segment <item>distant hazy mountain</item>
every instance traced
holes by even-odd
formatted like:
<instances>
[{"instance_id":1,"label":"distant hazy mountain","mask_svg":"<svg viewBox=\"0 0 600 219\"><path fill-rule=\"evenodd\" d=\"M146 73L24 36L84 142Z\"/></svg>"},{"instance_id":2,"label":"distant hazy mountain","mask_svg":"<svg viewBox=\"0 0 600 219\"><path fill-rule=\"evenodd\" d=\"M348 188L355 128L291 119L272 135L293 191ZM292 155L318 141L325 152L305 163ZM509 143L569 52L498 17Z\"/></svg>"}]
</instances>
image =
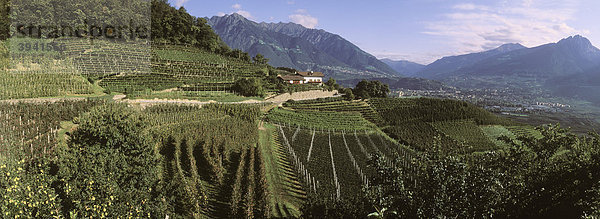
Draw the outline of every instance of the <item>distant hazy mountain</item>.
<instances>
[{"instance_id":1,"label":"distant hazy mountain","mask_svg":"<svg viewBox=\"0 0 600 219\"><path fill-rule=\"evenodd\" d=\"M240 49L247 52L253 56L259 53L270 59L269 65L288 67L304 70L322 71L328 76L334 76L339 79L350 78L385 77L398 76L397 72L390 67L338 35L332 34L322 30L310 29L294 23L257 23L249 20L238 14L233 14L220 17L216 16L206 20L227 45L233 48Z\"/></svg>"},{"instance_id":2,"label":"distant hazy mountain","mask_svg":"<svg viewBox=\"0 0 600 219\"><path fill-rule=\"evenodd\" d=\"M594 47L589 40L578 35L564 39L556 43L547 44L536 47L508 52L485 59L475 64L456 71L456 74L465 75L492 75L496 76L501 75L512 75L538 78L542 79L581 73L591 68L600 64L600 50Z\"/></svg>"},{"instance_id":3,"label":"distant hazy mountain","mask_svg":"<svg viewBox=\"0 0 600 219\"><path fill-rule=\"evenodd\" d=\"M483 52L454 56L444 57L428 65L422 70L415 75L422 78L435 79L442 79L452 75L450 74L462 68L470 66L480 61L497 55L502 54L509 52L526 48L519 44L505 44L495 49Z\"/></svg>"},{"instance_id":4,"label":"distant hazy mountain","mask_svg":"<svg viewBox=\"0 0 600 219\"><path fill-rule=\"evenodd\" d=\"M389 66L397 72L402 75L411 77L416 75L416 73L424 69L425 65L403 60L397 61L389 59L381 59L382 63L383 62Z\"/></svg>"},{"instance_id":5,"label":"distant hazy mountain","mask_svg":"<svg viewBox=\"0 0 600 219\"><path fill-rule=\"evenodd\" d=\"M600 106L600 66L596 66L582 73L570 75L556 77L551 79L546 82L545 87L547 87L551 90L553 95L558 96L564 97L584 100L592 102Z\"/></svg>"},{"instance_id":6,"label":"distant hazy mountain","mask_svg":"<svg viewBox=\"0 0 600 219\"><path fill-rule=\"evenodd\" d=\"M427 66L423 71L419 72L418 76L442 81L448 85L465 88L513 88L521 90L540 90L550 92L556 96L575 98L591 101L600 104L600 54L600 50L592 45L589 40L578 35L563 39L556 43L552 43L530 48L525 48L517 44L505 45L497 49L484 52L443 58Z\"/></svg>"}]
</instances>

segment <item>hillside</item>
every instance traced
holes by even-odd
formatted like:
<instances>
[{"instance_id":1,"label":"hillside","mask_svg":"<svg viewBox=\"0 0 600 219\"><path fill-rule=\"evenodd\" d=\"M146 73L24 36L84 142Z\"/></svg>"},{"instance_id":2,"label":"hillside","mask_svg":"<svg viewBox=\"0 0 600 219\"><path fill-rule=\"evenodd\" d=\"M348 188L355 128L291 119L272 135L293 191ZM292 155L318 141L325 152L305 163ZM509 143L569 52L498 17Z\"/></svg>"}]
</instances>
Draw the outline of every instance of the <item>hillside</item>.
<instances>
[{"instance_id":1,"label":"hillside","mask_svg":"<svg viewBox=\"0 0 600 219\"><path fill-rule=\"evenodd\" d=\"M219 35L230 47L243 50L253 55L260 53L269 59L269 65L288 67L304 70L323 71L327 77L343 78L386 77L398 74L387 65L341 37L324 31L305 28L298 24L284 23L258 23L248 20L237 13L220 17L216 16L209 19L209 23Z\"/></svg>"},{"instance_id":2,"label":"hillside","mask_svg":"<svg viewBox=\"0 0 600 219\"><path fill-rule=\"evenodd\" d=\"M131 99L140 96L152 98L159 92L167 90L169 94L159 93L170 98L217 99L235 97L230 88L236 80L244 78L263 78L267 76L269 66L261 64L254 64L247 53L230 49L214 32L204 19L191 16L184 10L177 10L164 1L152 1L129 5L121 10L129 10L131 15L141 17L145 15L143 10L136 8L142 6L156 14L166 15L148 17L148 26L152 25L152 39L115 40L102 37L94 38L61 37L56 39L11 38L3 41L1 50L3 57L0 99L13 99L51 97L67 97L72 96L85 97L109 95L113 92L128 94ZM59 49L39 52L36 45L54 45ZM79 7L96 7L100 1L91 1ZM30 19L27 7L18 12L22 14L23 19ZM175 31L159 31L173 28L178 25L190 25L189 31L185 28L175 28ZM19 45L34 45L27 51L19 51ZM66 13L66 8L55 8L52 12L57 14ZM104 15L102 13L84 10L91 17Z\"/></svg>"},{"instance_id":3,"label":"hillside","mask_svg":"<svg viewBox=\"0 0 600 219\"><path fill-rule=\"evenodd\" d=\"M377 70L389 74L393 74L395 70L386 65L372 55L364 51L338 34L333 34L321 29L311 29L295 23L266 23L262 22L260 25L271 31L285 34L289 36L302 38L307 40L313 44L319 49L344 63L349 65L354 68L361 70Z\"/></svg>"},{"instance_id":4,"label":"hillside","mask_svg":"<svg viewBox=\"0 0 600 219\"><path fill-rule=\"evenodd\" d=\"M372 166L367 165L369 158L375 155L381 155L387 166L393 163L404 170L406 174L414 174L416 170L411 164L423 152L431 152L438 150L434 146L439 141L440 150L445 154L472 156L479 152L503 150L507 145L496 138L504 136L514 139L521 134L530 135L538 135L537 131L530 127L519 125L508 120L500 118L476 106L458 101L421 98L417 99L404 99L392 98L348 101L337 98L287 102L280 108L272 109L267 116L267 121L275 125L278 139L298 175L307 183L303 186L308 193L308 197L342 199L356 195L359 187L371 184L374 174Z\"/></svg>"}]
</instances>

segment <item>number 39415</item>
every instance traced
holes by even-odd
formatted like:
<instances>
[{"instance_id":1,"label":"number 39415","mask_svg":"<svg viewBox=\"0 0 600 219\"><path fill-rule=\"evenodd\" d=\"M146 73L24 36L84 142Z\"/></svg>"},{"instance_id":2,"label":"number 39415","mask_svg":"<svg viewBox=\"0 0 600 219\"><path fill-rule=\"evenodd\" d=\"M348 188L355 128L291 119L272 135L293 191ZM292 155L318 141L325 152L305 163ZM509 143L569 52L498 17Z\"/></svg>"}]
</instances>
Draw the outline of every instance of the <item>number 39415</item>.
<instances>
[{"instance_id":1,"label":"number 39415","mask_svg":"<svg viewBox=\"0 0 600 219\"><path fill-rule=\"evenodd\" d=\"M41 52L48 51L46 52L52 51L56 51L60 52L66 50L66 45L64 44L50 43L41 43L37 42L31 43L28 42L24 43L18 43L18 50L21 51L37 51Z\"/></svg>"}]
</instances>

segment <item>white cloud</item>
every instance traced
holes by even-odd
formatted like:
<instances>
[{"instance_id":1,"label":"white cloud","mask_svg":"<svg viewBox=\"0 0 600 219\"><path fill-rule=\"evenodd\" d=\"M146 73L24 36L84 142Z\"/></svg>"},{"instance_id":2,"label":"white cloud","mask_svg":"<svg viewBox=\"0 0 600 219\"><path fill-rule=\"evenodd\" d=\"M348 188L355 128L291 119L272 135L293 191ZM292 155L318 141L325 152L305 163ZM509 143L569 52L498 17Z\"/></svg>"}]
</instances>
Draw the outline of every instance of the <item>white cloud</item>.
<instances>
[{"instance_id":1,"label":"white cloud","mask_svg":"<svg viewBox=\"0 0 600 219\"><path fill-rule=\"evenodd\" d=\"M235 11L228 13L231 14L236 13L243 16L244 17L251 20L254 20L254 18L250 12L245 10L243 10L243 8L241 4L237 4L237 3L231 6ZM227 13L222 12L220 12L216 15L221 16L227 15L225 14Z\"/></svg>"},{"instance_id":2,"label":"white cloud","mask_svg":"<svg viewBox=\"0 0 600 219\"><path fill-rule=\"evenodd\" d=\"M287 1L287 4L290 5L294 5L295 3L295 1Z\"/></svg>"},{"instance_id":3,"label":"white cloud","mask_svg":"<svg viewBox=\"0 0 600 219\"><path fill-rule=\"evenodd\" d=\"M175 0L174 3L176 8L178 8L182 6L184 6L182 5L189 1L190 0Z\"/></svg>"},{"instance_id":4,"label":"white cloud","mask_svg":"<svg viewBox=\"0 0 600 219\"><path fill-rule=\"evenodd\" d=\"M250 12L242 10L239 10L234 13L236 13L243 16L244 17L248 19L252 19L254 18L251 14Z\"/></svg>"},{"instance_id":5,"label":"white cloud","mask_svg":"<svg viewBox=\"0 0 600 219\"><path fill-rule=\"evenodd\" d=\"M299 9L294 12L296 13L303 14L307 14L308 13L306 9Z\"/></svg>"},{"instance_id":6,"label":"white cloud","mask_svg":"<svg viewBox=\"0 0 600 219\"><path fill-rule=\"evenodd\" d=\"M308 28L315 28L318 24L318 19L308 14L308 12L304 9L297 9L294 14L288 16L290 20L294 23L296 23Z\"/></svg>"},{"instance_id":7,"label":"white cloud","mask_svg":"<svg viewBox=\"0 0 600 219\"><path fill-rule=\"evenodd\" d=\"M426 29L425 34L443 37L459 53L476 52L493 48L506 43L519 43L530 47L557 41L567 36L585 32L584 30L579 30L569 25L569 21L573 18L576 12L576 3L571 1L553 0L540 1L532 0L523 0L520 4L510 5L502 4L495 6L486 6L471 4L459 4L454 6L452 12L443 15L443 19L426 23Z\"/></svg>"},{"instance_id":8,"label":"white cloud","mask_svg":"<svg viewBox=\"0 0 600 219\"><path fill-rule=\"evenodd\" d=\"M472 4L468 3L470 4L460 4L456 5L453 7L454 9L463 10L489 10L489 8L485 6L478 5Z\"/></svg>"}]
</instances>

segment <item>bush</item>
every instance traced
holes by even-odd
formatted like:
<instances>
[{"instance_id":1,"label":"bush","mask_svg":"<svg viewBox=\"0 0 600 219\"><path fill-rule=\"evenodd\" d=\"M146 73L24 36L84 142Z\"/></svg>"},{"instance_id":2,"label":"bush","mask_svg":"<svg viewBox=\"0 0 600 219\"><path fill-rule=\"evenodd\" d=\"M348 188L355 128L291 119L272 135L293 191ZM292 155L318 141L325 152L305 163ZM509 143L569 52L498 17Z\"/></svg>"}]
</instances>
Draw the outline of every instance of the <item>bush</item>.
<instances>
[{"instance_id":1,"label":"bush","mask_svg":"<svg viewBox=\"0 0 600 219\"><path fill-rule=\"evenodd\" d=\"M372 81L362 80L362 81L358 83L354 90L354 95L355 95L359 98L365 99L370 98L374 98L379 97L383 98L387 97L388 93L390 92L389 85L383 83L379 81Z\"/></svg>"},{"instance_id":2,"label":"bush","mask_svg":"<svg viewBox=\"0 0 600 219\"><path fill-rule=\"evenodd\" d=\"M149 123L141 113L125 105L110 104L97 107L73 121L78 124L78 129L72 133L68 148L64 149L59 157L59 180L63 183L65 194L66 211L78 217L115 217L119 216L142 217L149 217L154 214L159 214L163 211L159 200L156 187L159 181L157 171L157 162L153 156L152 140L146 129Z\"/></svg>"},{"instance_id":3,"label":"bush","mask_svg":"<svg viewBox=\"0 0 600 219\"><path fill-rule=\"evenodd\" d=\"M334 78L330 78L325 84L325 88L329 91L338 90L340 89L340 85L338 84L337 83L335 79Z\"/></svg>"},{"instance_id":4,"label":"bush","mask_svg":"<svg viewBox=\"0 0 600 219\"><path fill-rule=\"evenodd\" d=\"M343 88L342 90L341 88L339 92L344 95L346 100L353 100L355 99L355 95L353 94L353 90L350 88Z\"/></svg>"},{"instance_id":5,"label":"bush","mask_svg":"<svg viewBox=\"0 0 600 219\"><path fill-rule=\"evenodd\" d=\"M251 78L247 79L240 79L234 83L232 89L236 92L243 96L259 96L261 97L265 95L265 93L262 80L255 78Z\"/></svg>"}]
</instances>

